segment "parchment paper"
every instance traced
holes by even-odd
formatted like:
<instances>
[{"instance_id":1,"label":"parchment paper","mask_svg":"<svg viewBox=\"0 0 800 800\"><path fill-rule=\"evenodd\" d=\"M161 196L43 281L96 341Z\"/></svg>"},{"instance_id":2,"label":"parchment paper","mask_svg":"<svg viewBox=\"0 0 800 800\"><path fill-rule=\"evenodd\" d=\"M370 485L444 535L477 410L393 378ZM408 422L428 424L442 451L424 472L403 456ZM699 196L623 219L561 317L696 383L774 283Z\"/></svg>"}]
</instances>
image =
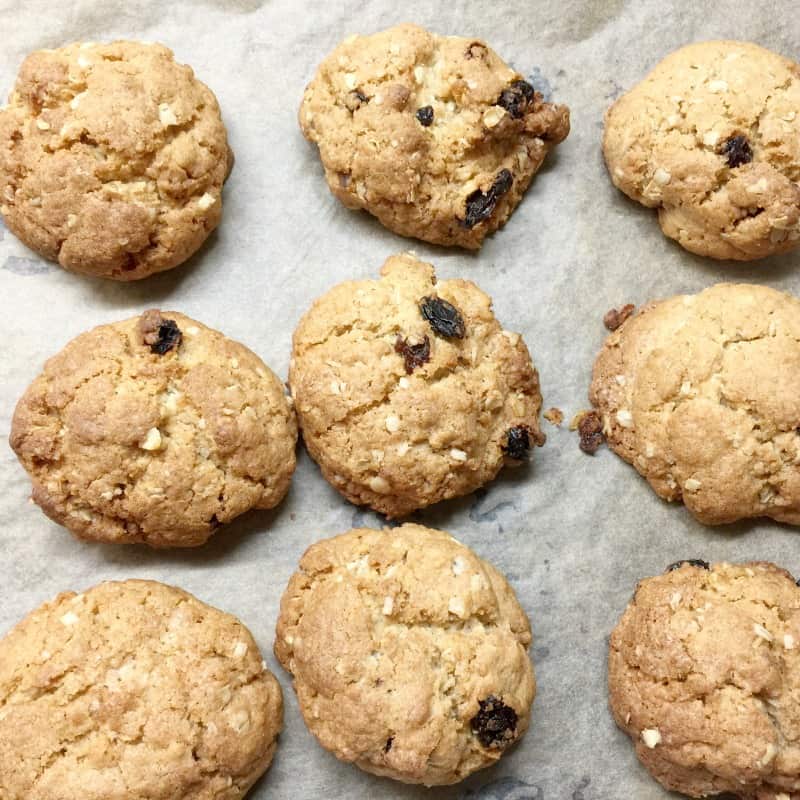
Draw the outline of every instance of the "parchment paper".
<instances>
[{"instance_id":1,"label":"parchment paper","mask_svg":"<svg viewBox=\"0 0 800 800\"><path fill-rule=\"evenodd\" d=\"M47 357L88 327L130 316L150 307L181 310L249 345L285 378L293 327L314 298L341 280L375 275L388 254L411 248L437 266L440 276L471 278L494 297L496 314L507 328L523 332L540 373L546 407L559 406L568 418L585 406L592 361L606 334L600 319L609 307L703 288L720 280L753 280L800 293L798 255L740 266L696 258L662 237L654 213L628 201L610 185L599 150L604 109L667 53L689 41L712 38L747 38L797 59L800 21L794 2L668 2L664 0L432 1L344 0L337 2L132 0L3 0L0 4L0 95L8 94L25 53L78 40L142 39L163 41L209 85L218 97L238 161L225 190L223 224L198 255L182 268L130 285L73 276L35 256L0 226L0 471L0 633L60 590L86 588L102 580L141 577L171 582L240 617L250 627L284 689L287 722L273 767L251 798L472 797L488 800L653 800L668 796L638 765L627 737L616 729L606 708L606 640L638 580L681 558L771 559L800 575L800 532L767 521L710 530L693 521L683 507L662 503L632 468L605 449L592 458L580 453L574 433L545 424L548 440L529 469L510 473L483 492L416 515L424 523L449 530L506 573L532 620L538 690L531 729L519 746L496 766L451 789L423 790L372 777L329 756L305 729L287 676L271 656L279 598L301 554L310 543L360 524L380 526L381 518L340 500L302 449L289 498L273 513L249 513L197 550L164 552L79 543L28 502L29 480L6 444L14 404ZM366 215L349 212L329 195L315 149L304 141L295 122L298 104L319 60L350 32L369 32L409 20L443 33L485 38L504 58L572 108L572 132L543 169L506 228L487 241L478 256L395 237Z\"/></svg>"}]
</instances>

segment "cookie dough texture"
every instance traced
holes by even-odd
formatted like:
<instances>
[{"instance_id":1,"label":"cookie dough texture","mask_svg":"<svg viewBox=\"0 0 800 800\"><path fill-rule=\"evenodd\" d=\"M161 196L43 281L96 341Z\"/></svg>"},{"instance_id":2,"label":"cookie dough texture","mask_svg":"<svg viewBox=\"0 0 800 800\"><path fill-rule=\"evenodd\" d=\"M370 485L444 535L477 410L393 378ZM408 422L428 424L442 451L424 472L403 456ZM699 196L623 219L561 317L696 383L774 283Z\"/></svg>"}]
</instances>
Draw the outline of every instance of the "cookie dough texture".
<instances>
[{"instance_id":1,"label":"cookie dough texture","mask_svg":"<svg viewBox=\"0 0 800 800\"><path fill-rule=\"evenodd\" d=\"M527 730L535 688L534 674L527 650L531 643L530 625L507 582L492 566L445 533L409 524L390 530L357 529L314 545L305 554L282 599L274 652L281 663L292 675L299 704L307 726L327 750L369 772L406 782L430 785L452 784L497 761L507 747ZM486 698L493 698L493 706L513 710L515 726L497 732L498 740L486 747L472 726Z\"/></svg>"},{"instance_id":2,"label":"cookie dough texture","mask_svg":"<svg viewBox=\"0 0 800 800\"><path fill-rule=\"evenodd\" d=\"M34 611L0 641L0 797L10 800L239 800L270 764L282 724L282 694L277 680L267 669L249 631L233 617L204 604L182 590L154 582L133 580L100 584L82 594L64 593Z\"/></svg>"},{"instance_id":3,"label":"cookie dough texture","mask_svg":"<svg viewBox=\"0 0 800 800\"><path fill-rule=\"evenodd\" d=\"M601 415L609 447L638 470L663 499L684 502L693 515L706 524L728 523L743 518L765 516L794 525L800 522L800 300L761 285L720 284L693 296L679 296L648 304L608 337L595 363L590 398Z\"/></svg>"},{"instance_id":4,"label":"cookie dough texture","mask_svg":"<svg viewBox=\"0 0 800 800\"><path fill-rule=\"evenodd\" d=\"M34 250L70 271L128 281L180 265L200 247L220 220L222 186L233 160L214 93L195 78L190 67L175 63L172 52L162 45L120 41L109 44L76 43L59 49L35 51L24 61L8 104L0 112L0 211L8 228Z\"/></svg>"},{"instance_id":5,"label":"cookie dough texture","mask_svg":"<svg viewBox=\"0 0 800 800\"><path fill-rule=\"evenodd\" d=\"M569 133L569 108L544 102L529 84L513 86L523 79L481 40L439 36L413 25L400 25L370 36L350 36L325 59L305 93L298 118L305 137L318 145L329 188L349 209L365 209L395 233L439 244L475 249L508 219L550 150ZM476 205L482 209L476 222Z\"/></svg>"},{"instance_id":6,"label":"cookie dough texture","mask_svg":"<svg viewBox=\"0 0 800 800\"><path fill-rule=\"evenodd\" d=\"M800 716L796 699L800 688L800 591L789 574L771 563L717 564L709 570L686 566L640 582L635 595L610 638L609 679L610 706L617 724L633 739L639 760L664 787L696 798L728 793L747 800L789 800L800 795Z\"/></svg>"},{"instance_id":7,"label":"cookie dough texture","mask_svg":"<svg viewBox=\"0 0 800 800\"><path fill-rule=\"evenodd\" d=\"M657 209L663 232L694 253L719 259L749 260L793 250L800 240L800 66L784 57L749 42L715 41L692 44L667 56L643 81L618 100L607 113L603 149L613 183L633 200Z\"/></svg>"},{"instance_id":8,"label":"cookie dough texture","mask_svg":"<svg viewBox=\"0 0 800 800\"><path fill-rule=\"evenodd\" d=\"M217 527L252 508L272 508L286 495L295 463L296 420L281 383L256 355L242 345L179 313L150 311L137 318L95 328L71 341L60 353L50 359L19 402L13 418L10 443L33 481L33 498L49 517L70 529L78 538L119 543L141 542L157 547L201 545Z\"/></svg>"},{"instance_id":9,"label":"cookie dough texture","mask_svg":"<svg viewBox=\"0 0 800 800\"><path fill-rule=\"evenodd\" d=\"M493 479L504 464L520 463L507 453L511 429L523 429L530 446L544 443L538 424L541 404L538 376L521 336L502 329L493 315L490 298L468 280L436 281L433 267L408 254L388 258L381 271L381 279L341 283L315 302L295 330L289 380L307 450L320 466L326 479L350 501L396 517L444 499L465 495ZM463 338L447 337L436 332L421 310L426 298L449 302L463 321Z\"/></svg>"}]
</instances>

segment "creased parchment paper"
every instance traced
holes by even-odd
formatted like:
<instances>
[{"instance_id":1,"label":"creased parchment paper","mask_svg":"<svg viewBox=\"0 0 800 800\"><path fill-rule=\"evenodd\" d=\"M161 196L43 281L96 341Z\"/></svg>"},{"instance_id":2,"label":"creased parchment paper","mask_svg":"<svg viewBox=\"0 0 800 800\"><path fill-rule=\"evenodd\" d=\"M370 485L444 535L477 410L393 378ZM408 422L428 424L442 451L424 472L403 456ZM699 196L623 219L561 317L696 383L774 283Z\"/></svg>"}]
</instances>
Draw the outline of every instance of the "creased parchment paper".
<instances>
[{"instance_id":1,"label":"creased parchment paper","mask_svg":"<svg viewBox=\"0 0 800 800\"><path fill-rule=\"evenodd\" d=\"M3 589L0 632L61 590L80 590L105 579L148 578L174 583L240 618L250 627L285 690L286 724L272 769L250 794L252 798L479 797L488 800L652 800L669 796L639 767L628 739L616 729L606 708L606 640L640 577L659 573L677 558L770 559L800 574L800 532L767 521L709 530L694 522L683 508L661 502L634 470L603 448L594 458L583 454L565 424L586 402L591 363L606 333L600 320L611 306L700 289L720 280L749 280L800 293L798 255L738 266L695 258L661 236L654 213L629 202L609 183L599 149L605 107L668 52L694 39L746 38L798 59L800 17L793 2L668 2L664 0L487 0L483 2L235 0L108 0L0 1L0 94L7 95L27 52L79 40L141 39L163 41L213 89L220 102L237 162L226 188L222 226L195 258L182 268L130 285L73 276L35 256L0 226L0 435L0 573ZM280 596L303 550L314 541L360 524L380 526L381 518L348 505L331 489L302 450L289 498L275 512L248 514L194 551L152 552L144 548L80 544L28 502L30 483L6 443L14 404L46 359L82 330L154 307L180 310L247 344L285 378L293 327L314 298L341 280L376 275L387 255L410 248L435 264L441 277L471 278L494 298L497 316L507 328L523 332L540 373L545 404L565 410L564 426L543 425L549 440L529 469L510 473L479 494L418 514L423 523L448 530L505 571L532 620L538 690L531 731L498 765L450 789L424 790L369 776L323 752L303 725L289 680L271 653ZM322 57L351 32L368 33L405 20L445 33L485 38L504 58L572 109L572 134L549 159L510 222L475 255L400 239L364 214L349 212L330 196L314 148L303 140L295 120L303 89Z\"/></svg>"}]
</instances>

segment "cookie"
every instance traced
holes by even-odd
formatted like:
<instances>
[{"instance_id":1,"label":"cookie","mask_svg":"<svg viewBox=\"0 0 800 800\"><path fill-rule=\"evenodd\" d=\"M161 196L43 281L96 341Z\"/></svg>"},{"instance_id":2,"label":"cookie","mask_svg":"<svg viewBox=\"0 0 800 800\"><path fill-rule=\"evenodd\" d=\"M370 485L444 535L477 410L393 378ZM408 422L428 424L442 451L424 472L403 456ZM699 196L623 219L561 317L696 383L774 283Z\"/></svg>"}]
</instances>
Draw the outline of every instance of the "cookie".
<instances>
[{"instance_id":1,"label":"cookie","mask_svg":"<svg viewBox=\"0 0 800 800\"><path fill-rule=\"evenodd\" d=\"M696 798L728 793L746 800L790 800L800 793L800 711L796 702L800 678L800 590L789 573L767 562L754 562L737 565L691 561L672 565L666 574L640 581L634 596L610 638L608 683L611 709L617 724L632 738L639 760L664 787Z\"/></svg>"},{"instance_id":2,"label":"cookie","mask_svg":"<svg viewBox=\"0 0 800 800\"><path fill-rule=\"evenodd\" d=\"M306 551L284 594L276 632L275 653L281 664L291 673L301 712L312 733L332 754L369 772L405 782L429 785L454 784L475 771L495 763L527 730L536 686L528 652L531 642L530 624L509 585L496 569L444 532L409 524L389 530L359 529L316 543Z\"/></svg>"},{"instance_id":3,"label":"cookie","mask_svg":"<svg viewBox=\"0 0 800 800\"><path fill-rule=\"evenodd\" d=\"M800 520L800 300L761 285L720 284L695 295L674 297L648 304L608 337L595 363L590 398L602 418L603 429L610 447L643 475L661 498L684 502L692 514L704 524L722 524L745 518L763 516L796 525Z\"/></svg>"},{"instance_id":4,"label":"cookie","mask_svg":"<svg viewBox=\"0 0 800 800\"><path fill-rule=\"evenodd\" d=\"M348 208L366 210L393 232L438 244L478 249L486 236L501 227L515 209L546 156L569 133L569 108L549 102L481 40L436 35L414 25L400 25L370 36L350 36L325 59L305 92L298 118L305 138L317 144L330 191Z\"/></svg>"},{"instance_id":5,"label":"cookie","mask_svg":"<svg viewBox=\"0 0 800 800\"><path fill-rule=\"evenodd\" d=\"M607 113L603 149L610 175L616 187L643 205L657 209L663 232L693 253L719 259L751 260L792 250L800 243L800 132L800 65L749 42L715 41L689 45L669 55L637 86L617 100Z\"/></svg>"},{"instance_id":6,"label":"cookie","mask_svg":"<svg viewBox=\"0 0 800 800\"><path fill-rule=\"evenodd\" d=\"M172 52L162 45L120 41L109 44L77 43L59 49L34 51L23 63L8 105L0 109L0 211L7 227L29 247L70 271L124 281L135 280L180 265L201 246L220 221L222 185L233 162L214 93L196 79L190 67L175 63Z\"/></svg>"},{"instance_id":7,"label":"cookie","mask_svg":"<svg viewBox=\"0 0 800 800\"><path fill-rule=\"evenodd\" d=\"M48 516L82 539L121 543L143 542L154 547L191 546L203 544L218 526L253 508L268 509L278 504L286 494L295 465L296 419L281 382L250 349L179 313L151 310L135 318L96 328L77 337L48 362L21 399L13 417L10 444L33 481L33 498Z\"/></svg>"},{"instance_id":8,"label":"cookie","mask_svg":"<svg viewBox=\"0 0 800 800\"><path fill-rule=\"evenodd\" d=\"M521 335L503 330L493 315L490 298L471 282L460 280L436 281L433 267L408 253L388 258L381 271L381 279L341 283L315 302L295 330L289 381L306 446L328 481L349 500L396 518L438 501L466 494L492 480L503 466L521 463L532 447L545 441L538 424L541 399L537 374Z\"/></svg>"},{"instance_id":9,"label":"cookie","mask_svg":"<svg viewBox=\"0 0 800 800\"><path fill-rule=\"evenodd\" d=\"M180 589L149 581L105 582L79 595L69 591L36 609L0 641L0 797L10 800L239 800L270 766L282 724L282 694L278 682L266 666L251 634L236 618L211 607Z\"/></svg>"}]
</instances>

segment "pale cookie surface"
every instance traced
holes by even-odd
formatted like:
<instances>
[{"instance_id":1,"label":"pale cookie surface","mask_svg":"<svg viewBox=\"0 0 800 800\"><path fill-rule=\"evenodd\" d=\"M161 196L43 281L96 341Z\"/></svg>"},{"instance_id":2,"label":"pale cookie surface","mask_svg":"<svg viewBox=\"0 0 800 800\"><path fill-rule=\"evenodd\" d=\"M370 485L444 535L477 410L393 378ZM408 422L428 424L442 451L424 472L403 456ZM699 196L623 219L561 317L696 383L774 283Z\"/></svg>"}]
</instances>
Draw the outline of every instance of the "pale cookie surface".
<instances>
[{"instance_id":1,"label":"pale cookie surface","mask_svg":"<svg viewBox=\"0 0 800 800\"><path fill-rule=\"evenodd\" d=\"M96 328L77 337L51 359L17 404L9 442L33 480L33 498L48 515L83 539L123 543L141 542L157 547L202 545L218 526L253 508L273 508L286 494L295 465L296 419L282 384L263 362L244 346L177 312L148 311L139 317Z\"/></svg>"},{"instance_id":2,"label":"pale cookie surface","mask_svg":"<svg viewBox=\"0 0 800 800\"><path fill-rule=\"evenodd\" d=\"M507 747L520 738L528 727L536 683L528 653L531 642L530 623L507 582L493 567L446 533L409 524L390 530L357 529L317 543L307 550L282 599L274 652L282 665L292 674L300 708L311 731L327 750L367 771L406 782L433 785L452 784L497 761Z\"/></svg>"},{"instance_id":3,"label":"pale cookie surface","mask_svg":"<svg viewBox=\"0 0 800 800\"><path fill-rule=\"evenodd\" d=\"M439 36L413 25L400 25L370 36L351 36L325 59L305 94L298 117L305 137L318 145L329 188L349 208L367 210L395 233L439 244L478 249L486 235L498 229L513 212L549 150L565 138L569 131L569 109L542 101L542 97L481 40Z\"/></svg>"},{"instance_id":4,"label":"pale cookie surface","mask_svg":"<svg viewBox=\"0 0 800 800\"><path fill-rule=\"evenodd\" d=\"M689 45L667 56L645 79L617 101L607 113L603 149L613 183L633 200L657 209L663 232L694 253L720 259L750 260L795 249L800 237L800 66L751 42L713 41Z\"/></svg>"},{"instance_id":5,"label":"pale cookie surface","mask_svg":"<svg viewBox=\"0 0 800 800\"><path fill-rule=\"evenodd\" d=\"M742 284L720 284L693 296L679 296L648 304L608 337L596 361L590 395L601 416L607 441L615 452L635 467L663 499L682 501L700 521L709 524L729 523L742 518L765 516L794 525L800 522L800 300L766 287Z\"/></svg>"},{"instance_id":6,"label":"pale cookie surface","mask_svg":"<svg viewBox=\"0 0 800 800\"><path fill-rule=\"evenodd\" d=\"M381 279L341 283L315 302L295 330L289 380L307 448L329 482L351 501L397 517L439 501L467 494L493 479L504 464L517 464L526 458L531 447L545 442L539 427L541 400L537 373L521 335L503 330L492 313L490 298L471 282L460 280L436 281L433 267L407 254L388 258L381 271Z\"/></svg>"},{"instance_id":7,"label":"pale cookie surface","mask_svg":"<svg viewBox=\"0 0 800 800\"><path fill-rule=\"evenodd\" d=\"M152 581L103 582L82 594L64 593L34 611L0 641L0 797L10 800L239 800L271 763L282 723L282 692L276 679L266 668L251 633L234 617L208 606L182 590Z\"/></svg>"},{"instance_id":8,"label":"pale cookie surface","mask_svg":"<svg viewBox=\"0 0 800 800\"><path fill-rule=\"evenodd\" d=\"M610 638L608 678L611 710L618 725L633 739L639 759L655 778L667 788L695 797L729 793L748 800L794 800L800 796L800 710L796 701L800 687L800 590L788 572L764 561L737 565L696 562L672 565L666 574L640 581L633 598Z\"/></svg>"},{"instance_id":9,"label":"pale cookie surface","mask_svg":"<svg viewBox=\"0 0 800 800\"><path fill-rule=\"evenodd\" d=\"M76 43L60 49L35 51L24 61L8 105L0 109L0 211L8 228L28 246L70 271L122 280L135 280L179 265L199 248L220 220L222 184L233 162L217 102L211 91L195 78L190 67L175 63L172 52L164 46L121 41L105 45Z\"/></svg>"}]
</instances>

